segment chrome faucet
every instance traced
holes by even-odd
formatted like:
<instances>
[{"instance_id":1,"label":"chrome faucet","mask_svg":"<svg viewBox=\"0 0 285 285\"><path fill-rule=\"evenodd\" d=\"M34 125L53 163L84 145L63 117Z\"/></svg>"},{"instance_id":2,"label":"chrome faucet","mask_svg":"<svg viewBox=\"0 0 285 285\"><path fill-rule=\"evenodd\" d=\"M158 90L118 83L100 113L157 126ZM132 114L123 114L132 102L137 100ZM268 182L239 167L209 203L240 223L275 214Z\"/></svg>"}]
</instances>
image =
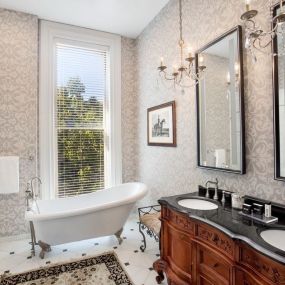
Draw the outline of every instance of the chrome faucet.
<instances>
[{"instance_id":1,"label":"chrome faucet","mask_svg":"<svg viewBox=\"0 0 285 285\"><path fill-rule=\"evenodd\" d=\"M29 203L30 199L33 199L33 196L30 182L28 182L26 188L25 194L27 195L25 195L26 201L26 207L27 211L30 211L31 210L30 201Z\"/></svg>"},{"instance_id":2,"label":"chrome faucet","mask_svg":"<svg viewBox=\"0 0 285 285\"><path fill-rule=\"evenodd\" d=\"M209 198L209 189L208 184L214 184L215 186L215 193L213 198L214 200L218 200L218 180L216 177L216 181L207 181L206 184L206 198Z\"/></svg>"},{"instance_id":3,"label":"chrome faucet","mask_svg":"<svg viewBox=\"0 0 285 285\"><path fill-rule=\"evenodd\" d=\"M35 194L34 188L33 185L34 180L38 180L41 185L43 183L39 177L34 177L27 183L27 187L25 192L26 194L26 203L27 211L30 211L32 209L30 204L30 200L34 201L38 198L38 194Z\"/></svg>"},{"instance_id":4,"label":"chrome faucet","mask_svg":"<svg viewBox=\"0 0 285 285\"><path fill-rule=\"evenodd\" d=\"M33 184L34 180L38 180L38 181L40 184L41 186L42 182L41 179L38 177L34 177L30 180L32 195L33 195L33 199L37 199L39 195L38 196L38 192L37 195L34 190Z\"/></svg>"}]
</instances>

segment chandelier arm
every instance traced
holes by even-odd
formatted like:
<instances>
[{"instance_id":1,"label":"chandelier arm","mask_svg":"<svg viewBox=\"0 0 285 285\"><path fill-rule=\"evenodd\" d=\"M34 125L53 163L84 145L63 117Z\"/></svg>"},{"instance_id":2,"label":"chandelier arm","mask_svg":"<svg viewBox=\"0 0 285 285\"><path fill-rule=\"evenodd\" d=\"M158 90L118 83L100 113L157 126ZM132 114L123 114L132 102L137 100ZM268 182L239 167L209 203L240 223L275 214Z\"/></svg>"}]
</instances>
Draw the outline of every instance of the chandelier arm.
<instances>
[{"instance_id":1,"label":"chandelier arm","mask_svg":"<svg viewBox=\"0 0 285 285\"><path fill-rule=\"evenodd\" d=\"M164 77L160 77L160 80L163 87L169 90L173 89L173 85L172 85L173 83L173 79L172 82L168 80L164 80ZM169 83L169 84L166 83L170 82Z\"/></svg>"},{"instance_id":2,"label":"chandelier arm","mask_svg":"<svg viewBox=\"0 0 285 285\"><path fill-rule=\"evenodd\" d=\"M163 72L160 72L160 74L163 73L164 80L165 79L169 81L171 81L175 80L175 78L172 74L172 76L169 76L165 71L161 71Z\"/></svg>"},{"instance_id":3,"label":"chandelier arm","mask_svg":"<svg viewBox=\"0 0 285 285\"><path fill-rule=\"evenodd\" d=\"M270 33L261 35L260 36L258 39L258 42L259 48L265 48L269 46L270 44L271 46L272 41L274 38L275 34L271 34ZM262 41L262 37L267 37L265 36L270 36L270 40L268 40L263 46ZM255 41L254 42L255 44Z\"/></svg>"},{"instance_id":4,"label":"chandelier arm","mask_svg":"<svg viewBox=\"0 0 285 285\"><path fill-rule=\"evenodd\" d=\"M253 47L260 52L264 54L269 54L263 50L262 49L262 48L266 48L271 42L270 40L269 44L268 42L266 46L261 46L260 41L260 39L255 39L253 42ZM258 45L257 47L257 43L258 41Z\"/></svg>"}]
</instances>

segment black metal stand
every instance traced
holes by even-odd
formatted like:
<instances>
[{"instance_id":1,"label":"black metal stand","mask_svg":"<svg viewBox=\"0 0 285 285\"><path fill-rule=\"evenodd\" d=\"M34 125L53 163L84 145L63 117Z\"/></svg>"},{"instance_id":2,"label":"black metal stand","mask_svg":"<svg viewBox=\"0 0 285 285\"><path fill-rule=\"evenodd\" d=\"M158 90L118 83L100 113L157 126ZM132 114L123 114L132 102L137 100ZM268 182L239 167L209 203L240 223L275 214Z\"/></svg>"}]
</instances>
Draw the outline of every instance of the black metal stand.
<instances>
[{"instance_id":1,"label":"black metal stand","mask_svg":"<svg viewBox=\"0 0 285 285\"><path fill-rule=\"evenodd\" d=\"M139 218L140 222L139 223L139 231L142 235L143 237L142 243L143 241L143 245L140 246L140 250L143 252L145 251L146 247L146 237L144 233L144 230L148 236L149 235L152 238L154 238L156 242L159 242L159 236L149 228L143 223L141 221L141 217L144 215L149 214L156 213L161 211L160 205L151 205L153 206L142 207L138 208Z\"/></svg>"}]
</instances>

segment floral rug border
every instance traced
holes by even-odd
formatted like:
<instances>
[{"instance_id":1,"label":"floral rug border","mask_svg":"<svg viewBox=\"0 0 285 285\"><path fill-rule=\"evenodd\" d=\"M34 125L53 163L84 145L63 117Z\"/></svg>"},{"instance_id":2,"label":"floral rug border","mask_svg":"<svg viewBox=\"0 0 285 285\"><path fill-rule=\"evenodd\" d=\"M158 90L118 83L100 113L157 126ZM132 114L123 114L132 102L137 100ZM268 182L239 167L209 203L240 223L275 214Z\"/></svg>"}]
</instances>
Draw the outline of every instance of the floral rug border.
<instances>
[{"instance_id":1,"label":"floral rug border","mask_svg":"<svg viewBox=\"0 0 285 285\"><path fill-rule=\"evenodd\" d=\"M110 273L110 278L114 281L116 285L133 285L133 284L127 273L126 273L121 264L116 253L112 251L112 252L103 253L95 256L76 259L70 261L65 263L65 262L50 265L39 269L27 271L22 273L18 273L11 275L0 275L0 285L13 285L20 284L25 282L34 281L44 278L54 276L58 276L63 273L72 272L73 270L82 269L91 266L104 263Z\"/></svg>"}]
</instances>

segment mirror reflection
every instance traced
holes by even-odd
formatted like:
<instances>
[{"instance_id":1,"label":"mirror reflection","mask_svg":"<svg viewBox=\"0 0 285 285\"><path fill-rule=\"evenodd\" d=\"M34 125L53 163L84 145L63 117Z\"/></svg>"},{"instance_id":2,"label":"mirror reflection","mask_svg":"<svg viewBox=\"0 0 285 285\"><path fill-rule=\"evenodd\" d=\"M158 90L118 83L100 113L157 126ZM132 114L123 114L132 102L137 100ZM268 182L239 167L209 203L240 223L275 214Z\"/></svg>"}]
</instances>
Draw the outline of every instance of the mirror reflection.
<instances>
[{"instance_id":1,"label":"mirror reflection","mask_svg":"<svg viewBox=\"0 0 285 285\"><path fill-rule=\"evenodd\" d=\"M203 78L198 85L198 102L199 124L198 128L199 132L199 166L219 169L237 172L244 172L243 165L242 131L241 88L241 70L240 57L241 51L239 47L239 29L237 28L200 51L198 54L198 64L206 66L206 71Z\"/></svg>"}]
</instances>

